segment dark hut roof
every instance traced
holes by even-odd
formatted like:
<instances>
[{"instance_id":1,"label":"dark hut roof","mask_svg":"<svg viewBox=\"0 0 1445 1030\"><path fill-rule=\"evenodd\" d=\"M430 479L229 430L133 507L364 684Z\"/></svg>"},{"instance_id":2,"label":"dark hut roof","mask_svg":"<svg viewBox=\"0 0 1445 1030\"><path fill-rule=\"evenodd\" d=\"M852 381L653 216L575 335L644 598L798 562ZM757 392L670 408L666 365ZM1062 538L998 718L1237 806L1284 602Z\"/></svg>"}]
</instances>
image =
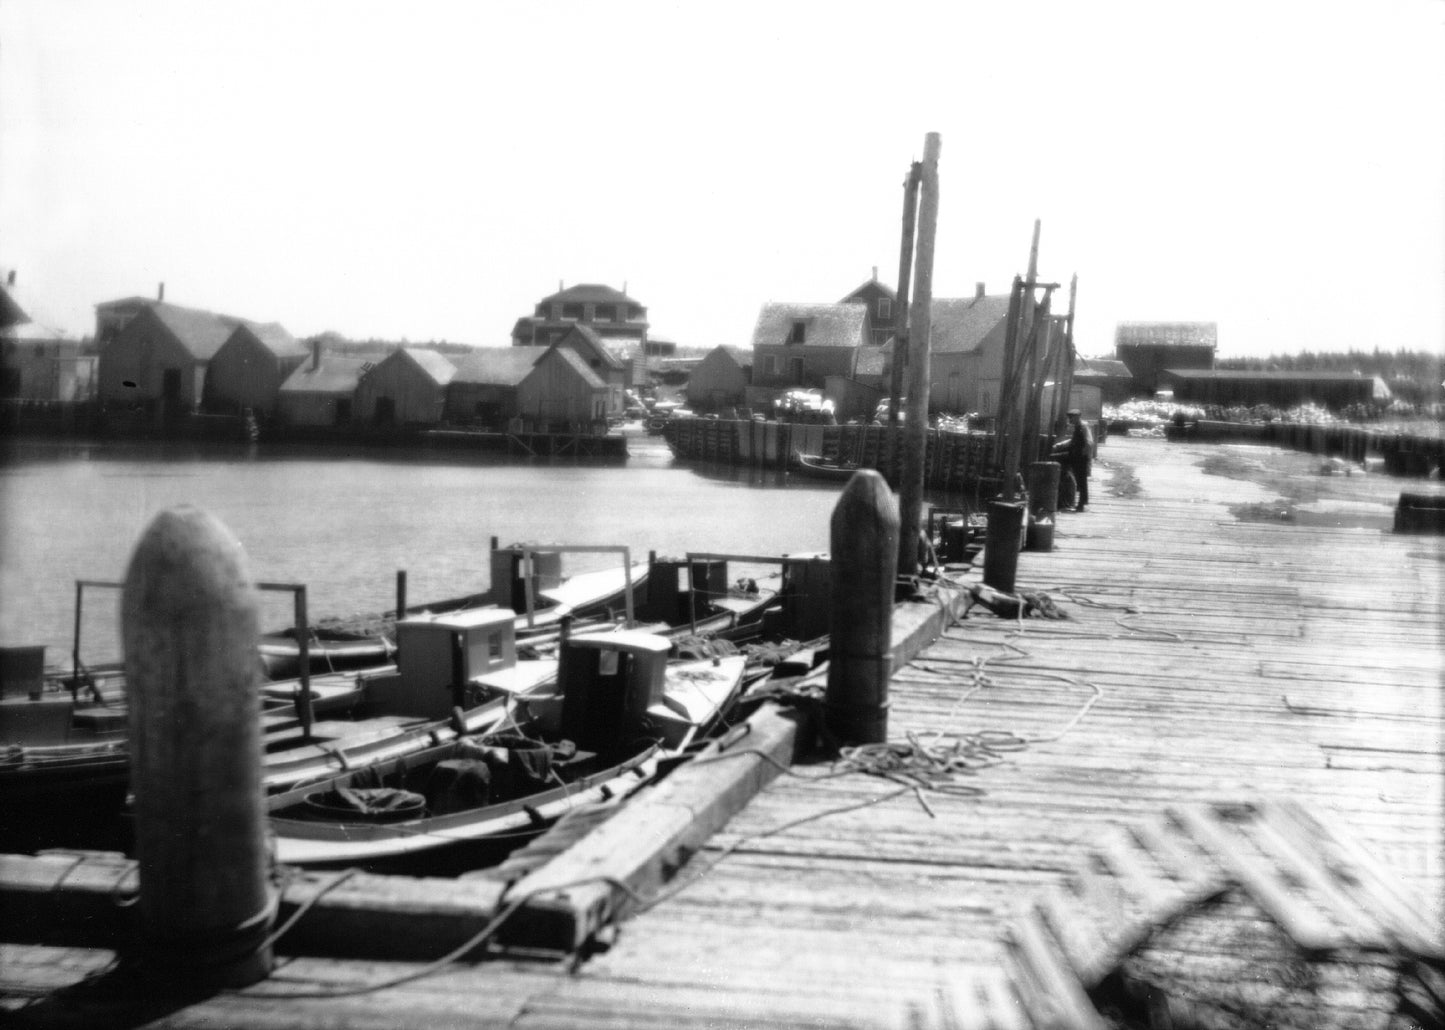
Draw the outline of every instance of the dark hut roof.
<instances>
[{"instance_id":1,"label":"dark hut roof","mask_svg":"<svg viewBox=\"0 0 1445 1030\"><path fill-rule=\"evenodd\" d=\"M375 365L375 360L361 357L327 354L323 353L319 367L313 369L310 362L305 362L288 376L280 388L281 392L292 393L351 394L365 372Z\"/></svg>"},{"instance_id":2,"label":"dark hut roof","mask_svg":"<svg viewBox=\"0 0 1445 1030\"><path fill-rule=\"evenodd\" d=\"M1116 324L1115 346L1138 346L1142 345L1164 347L1202 346L1213 348L1217 347L1217 323L1209 322L1120 322Z\"/></svg>"},{"instance_id":3,"label":"dark hut roof","mask_svg":"<svg viewBox=\"0 0 1445 1030\"><path fill-rule=\"evenodd\" d=\"M479 385L504 386L516 386L529 374L536 363L550 348L546 346L482 347L456 361L457 370L452 382Z\"/></svg>"},{"instance_id":4,"label":"dark hut roof","mask_svg":"<svg viewBox=\"0 0 1445 1030\"><path fill-rule=\"evenodd\" d=\"M575 351L570 348L554 345L546 349L579 374L591 388L605 390L606 384L587 364L585 360ZM549 354L544 353L542 357L538 359L537 364L549 359Z\"/></svg>"},{"instance_id":5,"label":"dark hut roof","mask_svg":"<svg viewBox=\"0 0 1445 1030\"><path fill-rule=\"evenodd\" d=\"M1010 299L1008 295L987 295L980 297L934 299L930 309L931 315L930 350L939 353L967 353L975 351L989 334L1007 317Z\"/></svg>"},{"instance_id":6,"label":"dark hut roof","mask_svg":"<svg viewBox=\"0 0 1445 1030\"><path fill-rule=\"evenodd\" d=\"M245 320L208 311L183 307L156 301L137 317L137 321L150 315L165 326L195 359L206 361L211 359L238 326L245 324Z\"/></svg>"},{"instance_id":7,"label":"dark hut roof","mask_svg":"<svg viewBox=\"0 0 1445 1030\"><path fill-rule=\"evenodd\" d=\"M423 348L403 348L396 352L409 356L436 384L444 386L451 382L457 371L456 366L445 356L434 350Z\"/></svg>"},{"instance_id":8,"label":"dark hut roof","mask_svg":"<svg viewBox=\"0 0 1445 1030\"><path fill-rule=\"evenodd\" d=\"M309 354L309 348L295 339L280 323L259 323L245 322L233 330L228 339L244 332L250 335L259 344L277 358L303 357Z\"/></svg>"},{"instance_id":9,"label":"dark hut roof","mask_svg":"<svg viewBox=\"0 0 1445 1030\"><path fill-rule=\"evenodd\" d=\"M577 284L543 298L540 303L548 303L557 301L566 302L620 303L635 302L627 294L604 284Z\"/></svg>"},{"instance_id":10,"label":"dark hut roof","mask_svg":"<svg viewBox=\"0 0 1445 1030\"><path fill-rule=\"evenodd\" d=\"M763 305L756 324L753 338L754 346L781 345L787 342L795 322L804 321L808 324L801 347L856 347L864 343L867 308L855 303L824 304L784 303L771 302Z\"/></svg>"}]
</instances>

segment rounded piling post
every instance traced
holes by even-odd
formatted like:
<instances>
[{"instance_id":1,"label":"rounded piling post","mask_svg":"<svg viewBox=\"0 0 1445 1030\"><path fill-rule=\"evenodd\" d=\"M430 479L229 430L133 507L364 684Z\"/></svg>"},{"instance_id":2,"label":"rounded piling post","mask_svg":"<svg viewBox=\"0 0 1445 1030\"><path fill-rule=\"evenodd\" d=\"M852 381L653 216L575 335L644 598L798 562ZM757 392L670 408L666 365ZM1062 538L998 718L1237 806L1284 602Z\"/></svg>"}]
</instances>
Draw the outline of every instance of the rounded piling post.
<instances>
[{"instance_id":1,"label":"rounded piling post","mask_svg":"<svg viewBox=\"0 0 1445 1030\"><path fill-rule=\"evenodd\" d=\"M1001 592L1012 594L1014 590L1021 535L1024 527L1025 507L1023 502L991 501L988 506L983 578L985 584Z\"/></svg>"},{"instance_id":2,"label":"rounded piling post","mask_svg":"<svg viewBox=\"0 0 1445 1030\"><path fill-rule=\"evenodd\" d=\"M131 769L139 882L137 959L145 976L197 988L239 987L267 977L272 959L269 948L262 948L276 910L268 880L261 773L260 694L257 685L258 607L240 543L219 521L198 508L183 506L159 514L134 548L125 580L121 623L129 701Z\"/></svg>"},{"instance_id":3,"label":"rounded piling post","mask_svg":"<svg viewBox=\"0 0 1445 1030\"><path fill-rule=\"evenodd\" d=\"M896 502L882 475L869 468L855 472L840 496L830 522L831 586L830 650L826 700L826 728L844 744L886 742L892 614L899 548L900 518Z\"/></svg>"}]
</instances>

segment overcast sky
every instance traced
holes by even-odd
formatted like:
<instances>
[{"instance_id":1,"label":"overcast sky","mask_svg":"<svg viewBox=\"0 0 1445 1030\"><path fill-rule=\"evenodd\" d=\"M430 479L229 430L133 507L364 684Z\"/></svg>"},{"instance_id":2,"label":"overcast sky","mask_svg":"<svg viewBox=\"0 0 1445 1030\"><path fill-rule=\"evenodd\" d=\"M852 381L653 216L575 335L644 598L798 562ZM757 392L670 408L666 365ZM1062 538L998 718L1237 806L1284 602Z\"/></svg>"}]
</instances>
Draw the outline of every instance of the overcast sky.
<instances>
[{"instance_id":1,"label":"overcast sky","mask_svg":"<svg viewBox=\"0 0 1445 1030\"><path fill-rule=\"evenodd\" d=\"M80 336L93 330L93 304L165 288L168 301L284 324L293 332L505 345L513 322L563 281L613 284L647 306L654 332L686 345L747 344L761 303L837 300L872 275L896 282L903 177L930 130L943 138L934 296L970 295L979 280L998 293L1025 267L1033 219L1043 219L1041 273L1058 282L1078 273L1077 343L1084 355L1108 354L1118 320L1216 320L1222 356L1378 347L1445 350L1445 4L1433 0L1140 2L686 2L526 3L4 0L0 7L0 264L14 268L37 314Z\"/></svg>"}]
</instances>

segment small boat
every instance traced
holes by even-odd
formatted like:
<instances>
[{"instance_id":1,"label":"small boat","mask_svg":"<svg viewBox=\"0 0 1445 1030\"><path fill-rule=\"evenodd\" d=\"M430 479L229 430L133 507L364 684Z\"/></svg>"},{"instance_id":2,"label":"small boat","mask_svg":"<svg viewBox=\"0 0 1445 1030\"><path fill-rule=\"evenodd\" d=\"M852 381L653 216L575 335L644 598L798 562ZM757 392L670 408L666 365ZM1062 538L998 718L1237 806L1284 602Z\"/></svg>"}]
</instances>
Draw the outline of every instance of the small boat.
<instances>
[{"instance_id":1,"label":"small boat","mask_svg":"<svg viewBox=\"0 0 1445 1030\"><path fill-rule=\"evenodd\" d=\"M793 456L792 472L810 478L840 482L847 482L862 467L854 463L842 463L829 460L817 455L798 453Z\"/></svg>"},{"instance_id":2,"label":"small boat","mask_svg":"<svg viewBox=\"0 0 1445 1030\"><path fill-rule=\"evenodd\" d=\"M317 626L307 628L308 638L307 654L309 671L316 673L344 671L379 666L391 661L396 649L392 640L381 634L362 633ZM258 646L264 671L268 678L276 680L299 676L301 659L296 628L264 635Z\"/></svg>"},{"instance_id":3,"label":"small boat","mask_svg":"<svg viewBox=\"0 0 1445 1030\"><path fill-rule=\"evenodd\" d=\"M766 613L780 606L784 575L779 570L757 578L748 576L731 579L730 565L780 563L780 558L689 552L684 558L650 557L647 596L639 611L641 620L658 622L667 625L666 634L676 641L692 637L728 636L736 639L759 633Z\"/></svg>"},{"instance_id":4,"label":"small boat","mask_svg":"<svg viewBox=\"0 0 1445 1030\"><path fill-rule=\"evenodd\" d=\"M258 686L263 755L262 777L267 790L282 790L376 761L388 760L469 734L492 732L511 720L518 699L555 681L557 660L517 658L512 613L491 608L442 616L406 619L398 626L405 659L398 665L354 673L308 677L302 697L303 680L263 683ZM37 689L0 699L0 804L60 798L108 787L123 790L129 777L128 710L122 699L97 704L36 680Z\"/></svg>"},{"instance_id":5,"label":"small boat","mask_svg":"<svg viewBox=\"0 0 1445 1030\"><path fill-rule=\"evenodd\" d=\"M677 755L718 726L740 694L746 664L742 656L687 662L668 662L669 641L656 634L628 631L572 637L562 644L556 692L518 698L515 722L505 730L458 739L398 759L273 796L267 800L278 861L288 864L323 865L380 863L468 841L536 831L581 804L628 794L653 778L660 760Z\"/></svg>"}]
</instances>

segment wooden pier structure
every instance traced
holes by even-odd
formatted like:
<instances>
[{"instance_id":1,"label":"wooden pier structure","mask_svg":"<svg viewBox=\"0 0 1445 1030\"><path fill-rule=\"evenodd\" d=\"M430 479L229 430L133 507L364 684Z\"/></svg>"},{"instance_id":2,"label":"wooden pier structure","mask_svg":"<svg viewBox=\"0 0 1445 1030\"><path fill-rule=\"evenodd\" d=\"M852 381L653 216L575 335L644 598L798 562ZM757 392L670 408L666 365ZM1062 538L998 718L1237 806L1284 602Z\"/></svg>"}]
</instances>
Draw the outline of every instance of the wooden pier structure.
<instances>
[{"instance_id":1,"label":"wooden pier structure","mask_svg":"<svg viewBox=\"0 0 1445 1030\"><path fill-rule=\"evenodd\" d=\"M1268 487L1203 473L1208 446L1112 438L1102 453L1088 514L1059 514L1052 551L1019 554L1018 590L1044 592L1068 618L1003 620L976 607L894 673L888 691L888 743L856 751L849 762L761 757L786 716L764 710L711 769L752 798L711 837L662 851L641 886L610 891L613 903L634 911L582 957L507 950L452 959L439 931L435 954L397 956L401 942L355 939L356 957L325 956L301 946L308 917L346 925L345 883L277 940L270 979L239 990L159 1000L105 988L116 953L104 944L21 941L13 920L0 913L0 1009L16 1026L295 1027L824 1027L1017 1028L1122 1026L1088 999L1142 983L1158 1002L1200 1005L1247 988L1256 1005L1297 1006L1302 992L1348 1027L1430 1025L1393 1007L1402 991L1427 1008L1445 957L1445 769L1441 736L1445 726L1445 537L1237 520L1229 507L1268 496ZM447 887L398 879L391 888L399 903L432 907L437 927L493 884L470 876ZM717 814L677 785L669 809L629 823L627 837L641 847ZM92 889L126 897L126 867L113 862L109 881L91 869ZM55 855L62 872L84 863ZM1135 496L1110 494L1127 478ZM65 893L60 872L44 890Z\"/></svg>"}]
</instances>

